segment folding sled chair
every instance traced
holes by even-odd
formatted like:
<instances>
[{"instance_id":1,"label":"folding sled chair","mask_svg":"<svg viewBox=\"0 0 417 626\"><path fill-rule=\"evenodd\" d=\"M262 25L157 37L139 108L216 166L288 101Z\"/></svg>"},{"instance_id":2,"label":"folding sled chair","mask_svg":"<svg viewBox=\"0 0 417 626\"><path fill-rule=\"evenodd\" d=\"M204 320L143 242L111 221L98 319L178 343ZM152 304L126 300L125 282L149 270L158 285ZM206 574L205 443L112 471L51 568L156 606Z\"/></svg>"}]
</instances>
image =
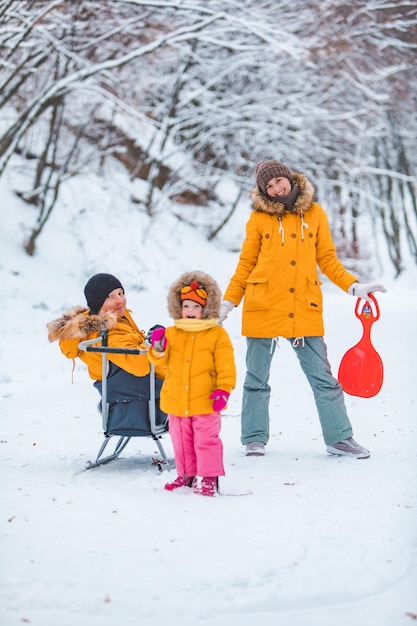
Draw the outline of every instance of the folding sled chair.
<instances>
[{"instance_id":1,"label":"folding sled chair","mask_svg":"<svg viewBox=\"0 0 417 626\"><path fill-rule=\"evenodd\" d=\"M161 442L161 436L168 431L168 416L159 409L159 393L163 381L156 378L154 367L150 363L150 374L142 377L134 376L123 370L107 359L107 354L111 353L124 354L144 354L147 350L109 347L107 343L107 330L103 330L98 338L79 342L79 348L88 352L98 352L102 354L102 380L94 383L101 396L99 407L102 417L104 440L94 462L90 461L86 462L86 469L90 469L117 459L132 437L150 437L154 440L158 447L161 459L153 458L152 463L162 471L168 464L167 457ZM118 437L112 455L102 456L111 438Z\"/></svg>"}]
</instances>

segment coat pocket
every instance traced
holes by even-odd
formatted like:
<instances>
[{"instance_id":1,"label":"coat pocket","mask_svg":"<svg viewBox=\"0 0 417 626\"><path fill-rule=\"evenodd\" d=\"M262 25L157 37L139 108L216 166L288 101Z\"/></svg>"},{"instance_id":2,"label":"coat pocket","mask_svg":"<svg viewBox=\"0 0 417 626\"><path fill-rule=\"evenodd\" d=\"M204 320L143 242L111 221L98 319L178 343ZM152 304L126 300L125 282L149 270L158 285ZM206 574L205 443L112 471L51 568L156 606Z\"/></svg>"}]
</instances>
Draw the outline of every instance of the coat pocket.
<instances>
[{"instance_id":1,"label":"coat pocket","mask_svg":"<svg viewBox=\"0 0 417 626\"><path fill-rule=\"evenodd\" d=\"M264 310L268 309L268 282L267 278L253 278L249 277L246 281L245 300L245 305L244 307L246 311L251 311Z\"/></svg>"},{"instance_id":2,"label":"coat pocket","mask_svg":"<svg viewBox=\"0 0 417 626\"><path fill-rule=\"evenodd\" d=\"M307 277L307 303L308 309L317 311L322 313L323 309L323 301L321 288L322 282L315 277Z\"/></svg>"}]
</instances>

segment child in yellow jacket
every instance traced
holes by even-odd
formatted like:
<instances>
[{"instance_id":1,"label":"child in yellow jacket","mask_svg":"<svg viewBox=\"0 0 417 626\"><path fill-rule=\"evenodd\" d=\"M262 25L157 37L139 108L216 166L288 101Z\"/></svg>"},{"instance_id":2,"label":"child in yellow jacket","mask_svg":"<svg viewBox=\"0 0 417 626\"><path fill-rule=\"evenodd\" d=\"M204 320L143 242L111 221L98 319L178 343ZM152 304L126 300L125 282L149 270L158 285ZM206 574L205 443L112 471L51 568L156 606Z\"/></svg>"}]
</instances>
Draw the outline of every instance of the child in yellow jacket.
<instances>
[{"instance_id":1,"label":"child in yellow jacket","mask_svg":"<svg viewBox=\"0 0 417 626\"><path fill-rule=\"evenodd\" d=\"M165 379L162 387L160 401L162 410L169 414L169 430L173 443L175 460L178 476L174 481L165 485L166 489L171 491L182 486L193 486L196 493L212 497L218 490L218 477L224 475L223 456L223 445L219 435L221 426L220 411L225 408L230 394L236 383L236 370L232 343L227 332L218 323L221 300L221 292L214 278L202 272L195 271L185 273L171 286L168 298L169 313L174 320L174 325L167 328L157 328L152 332L148 358L154 365L166 367Z\"/></svg>"}]
</instances>

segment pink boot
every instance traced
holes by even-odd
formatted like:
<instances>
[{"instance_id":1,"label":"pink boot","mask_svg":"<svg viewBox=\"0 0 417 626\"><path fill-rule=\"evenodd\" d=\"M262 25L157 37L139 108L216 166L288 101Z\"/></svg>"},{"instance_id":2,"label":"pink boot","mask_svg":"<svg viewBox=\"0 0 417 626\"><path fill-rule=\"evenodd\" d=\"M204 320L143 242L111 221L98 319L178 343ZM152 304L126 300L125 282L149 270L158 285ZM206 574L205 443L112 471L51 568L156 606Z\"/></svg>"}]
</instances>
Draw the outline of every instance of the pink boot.
<instances>
[{"instance_id":1,"label":"pink boot","mask_svg":"<svg viewBox=\"0 0 417 626\"><path fill-rule=\"evenodd\" d=\"M204 477L200 480L196 477L193 484L194 489L194 493L203 495L211 497L215 496L218 492L218 477Z\"/></svg>"},{"instance_id":2,"label":"pink boot","mask_svg":"<svg viewBox=\"0 0 417 626\"><path fill-rule=\"evenodd\" d=\"M178 476L173 482L164 484L164 488L165 490L172 491L178 488L186 486L191 487L194 479L194 477L182 477Z\"/></svg>"}]
</instances>

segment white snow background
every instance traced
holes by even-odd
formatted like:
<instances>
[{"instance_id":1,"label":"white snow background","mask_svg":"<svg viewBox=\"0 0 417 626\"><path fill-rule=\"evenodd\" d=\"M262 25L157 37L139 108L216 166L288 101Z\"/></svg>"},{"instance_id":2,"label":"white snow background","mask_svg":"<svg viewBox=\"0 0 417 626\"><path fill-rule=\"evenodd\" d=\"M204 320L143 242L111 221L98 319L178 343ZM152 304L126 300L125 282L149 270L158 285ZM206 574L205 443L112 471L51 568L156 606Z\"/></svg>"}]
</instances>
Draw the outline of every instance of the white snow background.
<instances>
[{"instance_id":1,"label":"white snow background","mask_svg":"<svg viewBox=\"0 0 417 626\"><path fill-rule=\"evenodd\" d=\"M372 328L372 339L384 362L385 378L381 393L370 399L345 396L356 439L373 453L368 461L331 456L326 453L312 394L287 341L281 339L271 368L271 438L264 458L245 458L240 441L240 406L244 373L245 341L240 334L240 307L223 324L233 340L239 379L223 418L222 434L226 477L220 481L224 493L252 492L250 496L205 498L185 488L169 494L162 485L176 476L174 468L161 474L150 460L157 451L152 439L133 439L117 461L86 472L85 461L94 459L102 440L101 421L96 409L98 395L82 364L78 362L72 378L72 365L47 338L46 324L72 305L84 304L83 286L90 275L104 270L120 277L136 322L145 330L155 323L170 324L166 303L168 287L184 270L200 269L214 276L224 291L239 255L227 252L163 210L151 220L129 201L129 194L141 192L117 167L108 172L105 181L89 176L70 181L63 187L60 203L38 243L37 255L30 259L21 245L36 211L19 200L11 189L26 187L24 170L13 169L1 179L2 214L0 271L3 297L1 309L1 579L0 622L5 626L27 623L36 626L194 626L247 626L261 623L265 626L408 626L417 618L416 368L416 268L411 263L397 281L382 251L382 270L361 280L383 280L389 293L377 295L382 315ZM324 282L326 341L334 374L345 351L361 339L361 324L354 314L355 300L328 282ZM249 211L241 211L235 239L242 241ZM170 459L174 458L169 434L162 441Z\"/></svg>"}]
</instances>

